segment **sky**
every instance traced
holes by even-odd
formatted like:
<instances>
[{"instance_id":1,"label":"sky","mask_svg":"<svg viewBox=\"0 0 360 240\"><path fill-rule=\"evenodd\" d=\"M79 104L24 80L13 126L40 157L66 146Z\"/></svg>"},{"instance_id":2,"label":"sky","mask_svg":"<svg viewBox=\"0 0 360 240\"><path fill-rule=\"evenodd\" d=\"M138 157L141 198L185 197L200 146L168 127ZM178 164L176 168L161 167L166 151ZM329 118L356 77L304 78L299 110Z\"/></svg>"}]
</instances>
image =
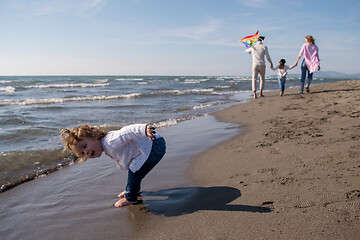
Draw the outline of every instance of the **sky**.
<instances>
[{"instance_id":1,"label":"sky","mask_svg":"<svg viewBox=\"0 0 360 240\"><path fill-rule=\"evenodd\" d=\"M321 61L321 71L335 71L352 74L360 73L360 1L354 0L331 1L327 0L151 0L0 0L0 76L19 75L162 75L247 76L251 75L251 55L245 53L245 45L239 42L243 37L254 34L258 30L260 35L265 36L264 44L268 46L269 52L275 66L281 58L286 59L288 65L294 64L306 35L312 35L318 47ZM298 66L289 73L301 73Z\"/></svg>"}]
</instances>

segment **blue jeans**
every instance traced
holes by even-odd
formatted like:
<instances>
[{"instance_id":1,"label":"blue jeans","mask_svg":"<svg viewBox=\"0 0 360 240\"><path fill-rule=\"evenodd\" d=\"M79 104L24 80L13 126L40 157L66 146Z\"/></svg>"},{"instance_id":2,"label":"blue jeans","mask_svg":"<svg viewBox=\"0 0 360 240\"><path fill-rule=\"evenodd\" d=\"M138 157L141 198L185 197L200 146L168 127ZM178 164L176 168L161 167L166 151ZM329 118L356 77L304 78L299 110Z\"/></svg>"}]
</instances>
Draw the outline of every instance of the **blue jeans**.
<instances>
[{"instance_id":1,"label":"blue jeans","mask_svg":"<svg viewBox=\"0 0 360 240\"><path fill-rule=\"evenodd\" d=\"M302 95L304 86L306 75L307 72L308 76L307 87L309 87L311 83L313 77L313 73L310 73L310 72L306 65L305 59L304 59L301 65L301 81L300 92Z\"/></svg>"},{"instance_id":2,"label":"blue jeans","mask_svg":"<svg viewBox=\"0 0 360 240\"><path fill-rule=\"evenodd\" d=\"M285 88L286 76L282 77L278 76L278 82L282 93L283 91L284 93Z\"/></svg>"},{"instance_id":3,"label":"blue jeans","mask_svg":"<svg viewBox=\"0 0 360 240\"><path fill-rule=\"evenodd\" d=\"M149 173L162 158L164 155L166 151L166 145L165 141L163 137L159 137L161 138L156 138L153 142L151 153L146 161L140 169L134 173L129 169L128 172L128 178L126 187L126 191L125 198L129 201L135 202L137 199L138 193L140 192L141 184L142 179Z\"/></svg>"}]
</instances>

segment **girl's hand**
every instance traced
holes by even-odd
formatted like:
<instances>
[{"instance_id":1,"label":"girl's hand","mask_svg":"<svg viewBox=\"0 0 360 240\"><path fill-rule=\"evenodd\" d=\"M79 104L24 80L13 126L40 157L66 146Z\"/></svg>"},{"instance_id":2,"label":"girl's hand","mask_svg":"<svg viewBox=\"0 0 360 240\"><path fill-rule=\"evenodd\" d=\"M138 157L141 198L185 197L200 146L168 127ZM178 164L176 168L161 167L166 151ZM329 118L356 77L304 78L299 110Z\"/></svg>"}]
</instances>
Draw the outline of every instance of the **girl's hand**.
<instances>
[{"instance_id":1,"label":"girl's hand","mask_svg":"<svg viewBox=\"0 0 360 240\"><path fill-rule=\"evenodd\" d=\"M320 71L320 66L318 66L318 71Z\"/></svg>"},{"instance_id":2,"label":"girl's hand","mask_svg":"<svg viewBox=\"0 0 360 240\"><path fill-rule=\"evenodd\" d=\"M146 135L152 142L155 138L154 134L156 133L156 132L154 127L147 125L146 128Z\"/></svg>"}]
</instances>

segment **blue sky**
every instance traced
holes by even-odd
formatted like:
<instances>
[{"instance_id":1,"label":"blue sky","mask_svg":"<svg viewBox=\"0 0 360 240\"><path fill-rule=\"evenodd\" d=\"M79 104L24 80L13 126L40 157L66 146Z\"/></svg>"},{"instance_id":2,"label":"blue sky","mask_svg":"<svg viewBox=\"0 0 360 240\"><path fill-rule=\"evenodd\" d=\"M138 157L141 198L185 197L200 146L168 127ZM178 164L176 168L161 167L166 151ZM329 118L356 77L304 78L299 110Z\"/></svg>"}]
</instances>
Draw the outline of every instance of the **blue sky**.
<instances>
[{"instance_id":1,"label":"blue sky","mask_svg":"<svg viewBox=\"0 0 360 240\"><path fill-rule=\"evenodd\" d=\"M306 35L313 35L320 50L321 68L325 71L338 71L346 73L360 73L360 55L360 1L356 0L330 1L326 0L289 0L285 1L271 0L103 0L0 0L0 75L228 75L235 76L251 74L251 55L245 54L245 46L238 41L243 37L254 34L258 29L260 34L266 36L265 43L268 47L272 59L275 65L283 57L290 66L294 63ZM297 68L289 73L297 73L301 70Z\"/></svg>"}]
</instances>

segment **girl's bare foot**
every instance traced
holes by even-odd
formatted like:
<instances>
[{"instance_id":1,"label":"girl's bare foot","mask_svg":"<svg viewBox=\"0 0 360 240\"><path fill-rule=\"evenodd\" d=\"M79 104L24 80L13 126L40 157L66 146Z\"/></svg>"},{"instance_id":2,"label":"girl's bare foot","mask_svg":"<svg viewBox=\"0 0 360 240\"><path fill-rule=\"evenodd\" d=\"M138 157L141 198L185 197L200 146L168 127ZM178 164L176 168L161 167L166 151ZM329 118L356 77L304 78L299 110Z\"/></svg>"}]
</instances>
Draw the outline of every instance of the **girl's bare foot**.
<instances>
[{"instance_id":1,"label":"girl's bare foot","mask_svg":"<svg viewBox=\"0 0 360 240\"><path fill-rule=\"evenodd\" d=\"M257 98L256 93L257 92L253 92L253 99L256 99Z\"/></svg>"},{"instance_id":2,"label":"girl's bare foot","mask_svg":"<svg viewBox=\"0 0 360 240\"><path fill-rule=\"evenodd\" d=\"M118 196L119 198L123 198L125 196L126 192L127 191L125 191L121 192Z\"/></svg>"},{"instance_id":3,"label":"girl's bare foot","mask_svg":"<svg viewBox=\"0 0 360 240\"><path fill-rule=\"evenodd\" d=\"M117 201L114 205L114 206L120 208L118 207L122 207L135 204L136 202L137 201L131 202L133 201L129 201L125 198L121 198L121 199Z\"/></svg>"},{"instance_id":4,"label":"girl's bare foot","mask_svg":"<svg viewBox=\"0 0 360 240\"><path fill-rule=\"evenodd\" d=\"M280 92L280 96L283 96L283 92Z\"/></svg>"}]
</instances>

